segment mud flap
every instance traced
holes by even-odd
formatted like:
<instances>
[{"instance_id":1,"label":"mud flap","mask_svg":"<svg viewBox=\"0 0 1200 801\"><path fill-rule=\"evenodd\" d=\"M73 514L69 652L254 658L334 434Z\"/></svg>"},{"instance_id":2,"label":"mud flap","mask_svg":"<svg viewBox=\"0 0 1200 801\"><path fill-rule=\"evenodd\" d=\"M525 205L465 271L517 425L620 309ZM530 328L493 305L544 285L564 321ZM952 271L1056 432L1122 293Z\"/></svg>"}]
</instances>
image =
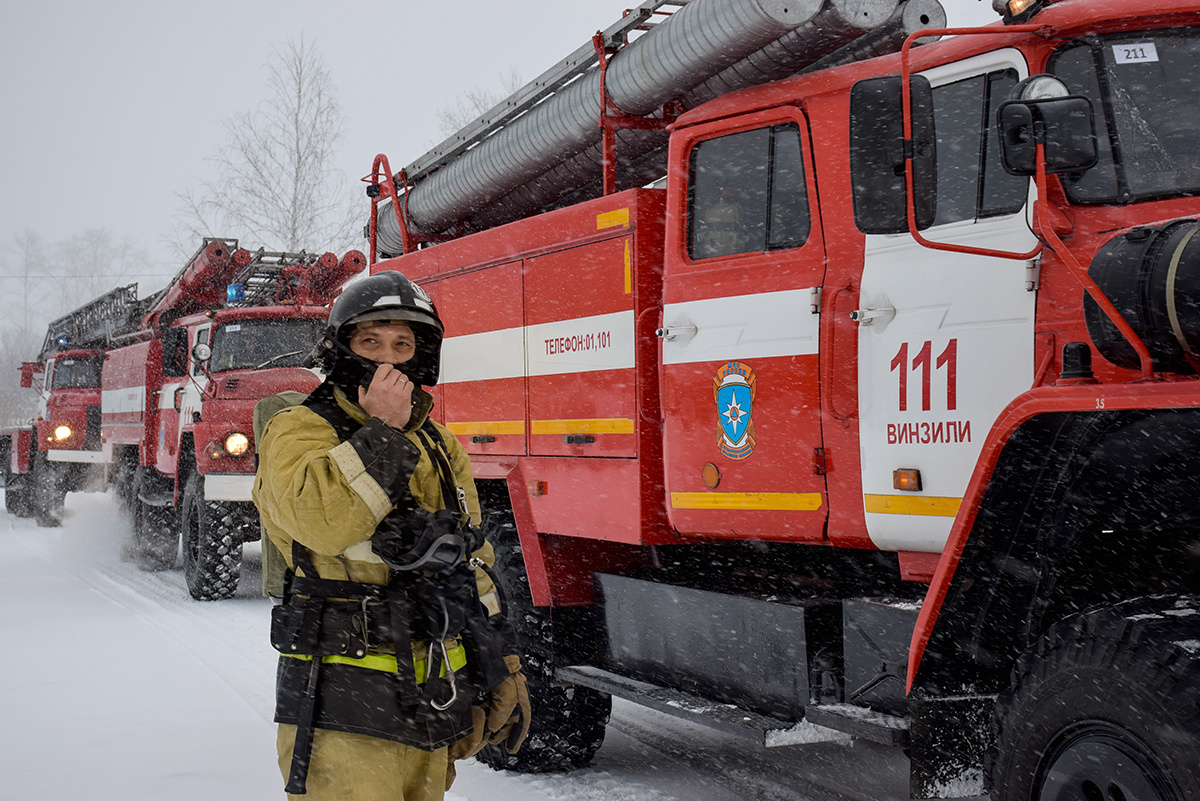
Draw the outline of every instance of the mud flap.
<instances>
[{"instance_id":1,"label":"mud flap","mask_svg":"<svg viewBox=\"0 0 1200 801\"><path fill-rule=\"evenodd\" d=\"M910 727L910 797L914 799L956 798L980 796L985 793L984 781L985 759L992 746L993 735L991 722L996 696L982 696L924 699L914 696L909 697Z\"/></svg>"}]
</instances>

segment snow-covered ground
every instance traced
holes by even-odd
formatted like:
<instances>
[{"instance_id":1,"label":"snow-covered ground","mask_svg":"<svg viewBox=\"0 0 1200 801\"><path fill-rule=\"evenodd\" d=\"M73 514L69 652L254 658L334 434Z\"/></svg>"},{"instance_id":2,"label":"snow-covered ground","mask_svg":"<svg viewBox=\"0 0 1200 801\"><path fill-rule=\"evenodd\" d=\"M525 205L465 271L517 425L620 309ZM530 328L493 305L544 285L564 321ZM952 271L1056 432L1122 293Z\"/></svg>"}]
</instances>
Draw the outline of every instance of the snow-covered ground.
<instances>
[{"instance_id":1,"label":"snow-covered ground","mask_svg":"<svg viewBox=\"0 0 1200 801\"><path fill-rule=\"evenodd\" d=\"M180 570L146 574L121 558L129 520L110 494L70 494L63 527L42 530L31 521L0 515L0 801L186 801L193 799L236 801L285 797L275 760L272 716L275 655L267 640L269 602L259 596L258 553L250 545L238 598L202 604L189 599ZM908 765L901 752L863 742L766 748L617 700L605 742L591 767L567 774L535 776L495 772L473 761L462 765L449 801L736 801L865 800L906 799Z\"/></svg>"}]
</instances>

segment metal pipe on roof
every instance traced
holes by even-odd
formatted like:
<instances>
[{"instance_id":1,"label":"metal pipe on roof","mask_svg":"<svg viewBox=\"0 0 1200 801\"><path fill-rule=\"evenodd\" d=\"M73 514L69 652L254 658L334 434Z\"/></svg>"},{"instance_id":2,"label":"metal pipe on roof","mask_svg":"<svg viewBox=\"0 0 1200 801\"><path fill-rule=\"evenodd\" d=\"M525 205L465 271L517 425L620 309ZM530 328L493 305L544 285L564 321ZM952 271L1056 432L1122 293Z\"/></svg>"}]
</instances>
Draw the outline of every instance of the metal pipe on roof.
<instances>
[{"instance_id":1,"label":"metal pipe on roof","mask_svg":"<svg viewBox=\"0 0 1200 801\"><path fill-rule=\"evenodd\" d=\"M796 28L818 13L822 0L695 0L614 55L608 68L607 85L611 99L626 113L641 115L652 113L666 102L681 95L700 82ZM436 233L450 227L546 171L547 165L559 163L599 140L599 68L595 68L412 189L407 205L412 222L421 232Z\"/></svg>"},{"instance_id":2,"label":"metal pipe on roof","mask_svg":"<svg viewBox=\"0 0 1200 801\"><path fill-rule=\"evenodd\" d=\"M733 90L785 78L828 62L835 54L867 56L897 51L907 35L920 28L944 26L946 16L938 0L908 0L897 7L896 0L828 0L824 3L753 0L696 0L621 51L610 62L607 81L610 96L624 112L654 115L668 101L680 97L687 108ZM593 69L508 126L411 189L407 206L415 228L427 235L455 227L462 231L487 229L544 209L593 198L600 195L599 69ZM663 131L617 130L617 189L646 185L665 174L667 136ZM403 252L393 214L379 214L379 248L386 253ZM735 59L732 54L791 24L782 34Z\"/></svg>"},{"instance_id":3,"label":"metal pipe on roof","mask_svg":"<svg viewBox=\"0 0 1200 801\"><path fill-rule=\"evenodd\" d=\"M897 7L897 0L829 0L821 12L797 28L698 85L682 97L684 106L690 108L729 92L790 77L829 52L840 48L869 31L887 22Z\"/></svg>"}]
</instances>

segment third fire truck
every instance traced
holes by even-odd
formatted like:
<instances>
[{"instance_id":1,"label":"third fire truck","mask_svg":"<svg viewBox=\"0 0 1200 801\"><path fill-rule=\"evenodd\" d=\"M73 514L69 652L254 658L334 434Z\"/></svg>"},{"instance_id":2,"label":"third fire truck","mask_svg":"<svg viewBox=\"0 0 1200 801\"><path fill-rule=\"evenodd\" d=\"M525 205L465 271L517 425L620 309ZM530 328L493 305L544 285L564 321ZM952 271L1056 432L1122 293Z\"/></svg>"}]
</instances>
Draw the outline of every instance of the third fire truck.
<instances>
[{"instance_id":1,"label":"third fire truck","mask_svg":"<svg viewBox=\"0 0 1200 801\"><path fill-rule=\"evenodd\" d=\"M470 452L531 677L534 729L519 754L484 750L493 766L539 771L584 765L601 744L612 694L777 745L852 736L906 748L914 797L1200 801L1200 148L1200 6L1192 0L1008 0L992 27L939 30L938 9L914 2L651 1L426 157L395 173L378 157L372 178L371 270L398 269L427 289L447 324L437 410ZM885 39L897 53L869 57Z\"/></svg>"},{"instance_id":2,"label":"third fire truck","mask_svg":"<svg viewBox=\"0 0 1200 801\"><path fill-rule=\"evenodd\" d=\"M4 461L6 511L19 517L34 517L40 526L56 526L61 523L66 492L87 488L102 489L105 485L101 451L100 382L105 350L113 345L114 338L141 316L136 283L113 290L50 323L38 359L21 365L20 385L38 393L36 417L30 424L0 430L0 458Z\"/></svg>"},{"instance_id":3,"label":"third fire truck","mask_svg":"<svg viewBox=\"0 0 1200 801\"><path fill-rule=\"evenodd\" d=\"M141 567L154 570L174 566L182 543L183 568L190 594L201 601L232 597L240 576L242 544L259 537L258 519L249 494L255 469L252 410L258 399L289 389L307 393L320 381L303 363L323 332L330 301L346 280L363 269L365 257L353 249L343 256L244 250L231 239L207 239L167 288L154 298L125 344L105 355L102 388L103 455L112 470L112 480L134 513L133 556Z\"/></svg>"}]
</instances>

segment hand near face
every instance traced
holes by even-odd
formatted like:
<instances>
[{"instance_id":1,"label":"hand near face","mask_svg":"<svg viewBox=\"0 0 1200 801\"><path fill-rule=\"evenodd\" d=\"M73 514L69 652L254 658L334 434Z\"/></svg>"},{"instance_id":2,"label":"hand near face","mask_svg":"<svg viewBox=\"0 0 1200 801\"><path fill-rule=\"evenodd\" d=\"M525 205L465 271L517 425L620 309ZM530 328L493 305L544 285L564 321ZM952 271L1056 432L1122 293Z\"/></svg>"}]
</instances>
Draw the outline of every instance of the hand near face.
<instances>
[{"instance_id":1,"label":"hand near face","mask_svg":"<svg viewBox=\"0 0 1200 801\"><path fill-rule=\"evenodd\" d=\"M412 397L414 386L407 376L391 364L381 364L377 369L367 389L358 388L358 403L370 416L378 418L391 427L401 429L409 422L412 412Z\"/></svg>"}]
</instances>

